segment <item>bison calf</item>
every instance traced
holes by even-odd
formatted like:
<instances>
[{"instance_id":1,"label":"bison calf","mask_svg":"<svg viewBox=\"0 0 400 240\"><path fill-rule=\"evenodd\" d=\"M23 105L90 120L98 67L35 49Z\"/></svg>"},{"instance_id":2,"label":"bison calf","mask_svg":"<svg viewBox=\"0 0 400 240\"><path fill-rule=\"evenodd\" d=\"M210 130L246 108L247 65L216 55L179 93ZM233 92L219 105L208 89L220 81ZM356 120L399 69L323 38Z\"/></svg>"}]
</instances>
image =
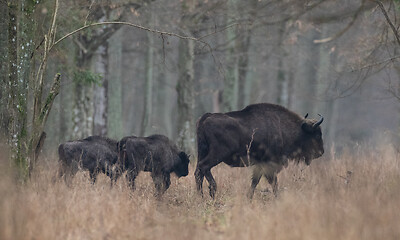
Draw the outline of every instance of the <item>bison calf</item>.
<instances>
[{"instance_id":1,"label":"bison calf","mask_svg":"<svg viewBox=\"0 0 400 240\"><path fill-rule=\"evenodd\" d=\"M92 181L94 183L99 172L102 172L106 174L111 178L113 178L111 168L118 160L118 142L115 140L99 136L91 136L82 140L70 141L59 145L58 151L60 164L59 173L59 177L64 176L65 180L74 176L79 169L88 170Z\"/></svg>"},{"instance_id":2,"label":"bison calf","mask_svg":"<svg viewBox=\"0 0 400 240\"><path fill-rule=\"evenodd\" d=\"M189 157L185 152L179 151L176 145L165 136L161 135L154 135L147 137L138 137L132 136L123 138L119 143L120 158L123 169L127 171L127 177L132 189L135 189L134 182L140 171L144 171L151 172L151 176L155 185L156 191L156 196L160 196L170 187L170 173L176 173L177 177L188 176L188 171Z\"/></svg>"}]
</instances>

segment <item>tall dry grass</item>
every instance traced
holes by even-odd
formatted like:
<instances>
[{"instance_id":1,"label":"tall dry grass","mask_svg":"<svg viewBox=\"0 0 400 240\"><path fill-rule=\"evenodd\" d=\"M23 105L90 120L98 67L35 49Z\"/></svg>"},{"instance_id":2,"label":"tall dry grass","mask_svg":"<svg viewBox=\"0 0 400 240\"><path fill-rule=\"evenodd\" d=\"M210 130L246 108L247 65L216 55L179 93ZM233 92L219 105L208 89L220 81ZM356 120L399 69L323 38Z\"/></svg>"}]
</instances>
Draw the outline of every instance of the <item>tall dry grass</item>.
<instances>
[{"instance_id":1,"label":"tall dry grass","mask_svg":"<svg viewBox=\"0 0 400 240\"><path fill-rule=\"evenodd\" d=\"M290 165L279 174L279 197L274 198L266 181L262 180L257 189L253 201L249 201L246 196L250 182L250 168L232 168L222 165L212 170L218 185L217 197L214 202L206 193L204 199L196 195L193 169L188 177L178 179L173 177L171 187L159 202L153 197L154 187L149 175L145 173L138 175L136 192L131 192L123 178L112 188L106 176L101 175L95 185L91 185L87 173L80 173L76 175L71 186L67 187L63 181L51 181L56 172L56 164L43 165L39 168L31 181L24 185L15 183L6 164L1 165L0 188L0 239L175 239L353 239L400 239L400 163L399 154L390 147L373 148L367 146L352 150L348 153L330 160L322 159L315 160L310 167L299 165ZM353 173L348 177L348 170Z\"/></svg>"}]
</instances>

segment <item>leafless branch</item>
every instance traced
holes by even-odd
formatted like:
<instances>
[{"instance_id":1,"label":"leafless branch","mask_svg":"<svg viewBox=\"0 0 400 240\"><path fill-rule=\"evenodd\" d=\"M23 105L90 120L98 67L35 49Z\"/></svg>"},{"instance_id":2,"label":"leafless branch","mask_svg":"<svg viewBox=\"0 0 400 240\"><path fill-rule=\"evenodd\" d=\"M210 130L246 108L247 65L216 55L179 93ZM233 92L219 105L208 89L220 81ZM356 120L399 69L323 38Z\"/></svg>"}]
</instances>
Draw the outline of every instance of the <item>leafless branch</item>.
<instances>
[{"instance_id":1,"label":"leafless branch","mask_svg":"<svg viewBox=\"0 0 400 240\"><path fill-rule=\"evenodd\" d=\"M337 33L333 36L322 39L318 39L312 41L315 43L326 43L336 39L340 37L351 28L354 24L357 18L361 12L363 8L365 1L366 0L364 0L361 5L357 10L352 17L351 21L348 23L346 27Z\"/></svg>"},{"instance_id":2,"label":"leafless branch","mask_svg":"<svg viewBox=\"0 0 400 240\"><path fill-rule=\"evenodd\" d=\"M353 69L349 72L354 72L363 70L369 68L377 66L391 62L395 61L396 59L400 58L400 55L398 55L381 61L366 65L356 69Z\"/></svg>"},{"instance_id":3,"label":"leafless branch","mask_svg":"<svg viewBox=\"0 0 400 240\"><path fill-rule=\"evenodd\" d=\"M224 78L225 76L223 72L222 63L216 59L215 54L214 56L213 50L210 44L202 39L203 38L210 35L211 34L205 35L207 36L197 38L195 37L181 35L176 33L157 30L146 27L136 24L127 22L117 21L114 21L110 22L102 22L90 24L77 29L67 34L60 38L56 41L50 46L49 47L49 53L53 47L62 41L71 36L77 33L86 29L98 26L107 25L124 25L151 32L157 34L159 34L164 37L165 36L170 36L185 40L193 41L201 43L206 47L208 48L212 57L214 61L218 66L218 71L220 75ZM231 27L235 25L231 25L230 27ZM224 30L227 29L226 27Z\"/></svg>"},{"instance_id":4,"label":"leafless branch","mask_svg":"<svg viewBox=\"0 0 400 240\"><path fill-rule=\"evenodd\" d=\"M377 4L381 10L386 19L392 30L396 38L398 44L400 45L400 37L399 33L393 23L389 17L387 12L382 2L378 0L374 0Z\"/></svg>"},{"instance_id":5,"label":"leafless branch","mask_svg":"<svg viewBox=\"0 0 400 240\"><path fill-rule=\"evenodd\" d=\"M137 24L126 22L102 22L98 23L95 23L84 26L73 31L67 34L56 41L51 47L51 48L56 45L60 42L69 37L81 31L92 27L104 25L112 25L116 24L125 25L139 29L162 35L164 35L176 37L182 39L195 41L203 43L205 45L210 45L206 42L201 40L201 36L200 38L191 37L189 36L185 36L171 32L161 31L149 28Z\"/></svg>"},{"instance_id":6,"label":"leafless branch","mask_svg":"<svg viewBox=\"0 0 400 240\"><path fill-rule=\"evenodd\" d=\"M216 29L212 32L203 36L202 36L197 39L203 39L207 37L215 34L218 33L222 32L232 27L239 25L242 25L239 23L234 23L232 24L231 24L225 27L218 30L215 28Z\"/></svg>"}]
</instances>

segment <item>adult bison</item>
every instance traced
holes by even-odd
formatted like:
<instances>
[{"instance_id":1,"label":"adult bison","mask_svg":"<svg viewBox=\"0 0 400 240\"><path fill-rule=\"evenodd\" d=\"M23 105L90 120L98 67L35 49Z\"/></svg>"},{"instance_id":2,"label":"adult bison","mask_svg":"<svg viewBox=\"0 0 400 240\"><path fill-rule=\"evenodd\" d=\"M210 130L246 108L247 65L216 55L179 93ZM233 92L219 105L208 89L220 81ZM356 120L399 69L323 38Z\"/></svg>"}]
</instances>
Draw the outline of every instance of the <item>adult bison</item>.
<instances>
[{"instance_id":1,"label":"adult bison","mask_svg":"<svg viewBox=\"0 0 400 240\"><path fill-rule=\"evenodd\" d=\"M63 174L66 181L68 177L73 177L79 169L88 170L90 174L90 178L94 183L99 172L103 172L113 179L111 168L118 161L118 149L117 147L118 141L106 137L98 136L91 136L81 140L69 141L59 145L58 151L60 164L59 173L60 178Z\"/></svg>"},{"instance_id":2,"label":"adult bison","mask_svg":"<svg viewBox=\"0 0 400 240\"><path fill-rule=\"evenodd\" d=\"M324 119L317 120L303 118L291 111L279 105L261 103L248 106L242 110L224 113L206 113L197 122L198 161L195 173L195 178L198 191L202 193L202 184L205 176L209 184L210 196L214 199L216 190L216 183L211 173L211 168L222 162L234 167L242 167L254 165L251 187L248 197L252 198L254 191L262 176L265 176L273 188L273 193L277 194L277 175L283 167L287 165L288 160L304 161L308 166L312 159L320 157L324 152L323 143L320 125Z\"/></svg>"},{"instance_id":3,"label":"adult bison","mask_svg":"<svg viewBox=\"0 0 400 240\"><path fill-rule=\"evenodd\" d=\"M165 136L161 135L154 135L147 137L138 137L132 136L123 138L119 143L119 149L123 170L127 171L127 178L133 190L134 188L134 181L140 171L144 171L151 172L151 176L155 185L156 191L156 196L160 196L170 187L170 174L175 173L178 177L187 176L188 172L189 157L185 152L179 151L175 144Z\"/></svg>"}]
</instances>

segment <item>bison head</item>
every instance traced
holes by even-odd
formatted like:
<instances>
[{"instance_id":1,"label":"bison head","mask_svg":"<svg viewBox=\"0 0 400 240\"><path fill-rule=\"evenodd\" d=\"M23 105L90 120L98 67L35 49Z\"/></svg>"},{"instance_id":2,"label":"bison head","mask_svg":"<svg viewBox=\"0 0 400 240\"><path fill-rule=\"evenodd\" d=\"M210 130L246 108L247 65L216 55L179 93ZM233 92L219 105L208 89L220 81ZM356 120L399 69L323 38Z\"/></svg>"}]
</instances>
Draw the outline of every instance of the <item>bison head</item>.
<instances>
[{"instance_id":1,"label":"bison head","mask_svg":"<svg viewBox=\"0 0 400 240\"><path fill-rule=\"evenodd\" d=\"M177 165L175 167L175 173L178 177L182 177L187 176L189 171L188 170L189 161L189 156L184 152L180 152L178 156L179 156L179 160Z\"/></svg>"},{"instance_id":2,"label":"bison head","mask_svg":"<svg viewBox=\"0 0 400 240\"><path fill-rule=\"evenodd\" d=\"M322 138L322 134L320 126L324 119L320 114L320 120L310 119L306 119L307 115L306 115L301 126L303 133L303 137L301 145L302 145L302 155L304 158L306 164L308 165L311 163L312 159L320 157L324 152L323 142Z\"/></svg>"}]
</instances>

